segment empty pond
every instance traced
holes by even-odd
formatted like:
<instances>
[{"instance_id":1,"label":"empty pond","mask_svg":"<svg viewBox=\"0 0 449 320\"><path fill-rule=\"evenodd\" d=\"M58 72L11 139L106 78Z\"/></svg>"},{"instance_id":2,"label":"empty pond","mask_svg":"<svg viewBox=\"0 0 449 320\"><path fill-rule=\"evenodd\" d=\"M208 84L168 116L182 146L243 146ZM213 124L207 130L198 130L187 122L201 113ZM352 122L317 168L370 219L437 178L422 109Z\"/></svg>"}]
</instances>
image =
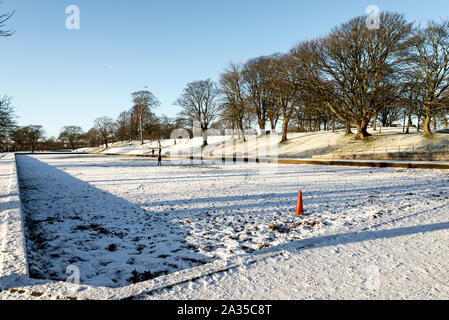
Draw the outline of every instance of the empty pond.
<instances>
[{"instance_id":1,"label":"empty pond","mask_svg":"<svg viewBox=\"0 0 449 320\"><path fill-rule=\"evenodd\" d=\"M17 155L21 196L23 203L30 274L33 278L65 281L67 277L66 268L73 265L80 268L81 283L103 286L118 287L201 265L219 259L226 259L331 231L344 232L351 229L353 225L388 216L398 216L427 207L429 202L443 201L448 192L447 173L434 170L377 169L310 166L287 166L272 167L268 164L200 165L185 165L166 163L160 168L155 162L144 159L71 155ZM294 215L297 193L303 189L306 214L300 217Z\"/></svg>"}]
</instances>

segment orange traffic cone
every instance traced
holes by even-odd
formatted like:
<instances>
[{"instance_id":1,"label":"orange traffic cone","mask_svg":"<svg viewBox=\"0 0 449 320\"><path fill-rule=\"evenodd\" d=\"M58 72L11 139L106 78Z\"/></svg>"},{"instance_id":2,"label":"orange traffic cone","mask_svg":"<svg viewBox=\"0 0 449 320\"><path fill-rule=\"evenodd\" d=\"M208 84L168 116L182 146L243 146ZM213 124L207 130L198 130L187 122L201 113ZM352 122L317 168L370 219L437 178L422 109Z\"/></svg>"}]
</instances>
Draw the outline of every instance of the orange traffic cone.
<instances>
[{"instance_id":1,"label":"orange traffic cone","mask_svg":"<svg viewBox=\"0 0 449 320\"><path fill-rule=\"evenodd\" d=\"M300 189L297 202L296 211L296 215L300 216L301 215L304 213L303 205L302 192Z\"/></svg>"}]
</instances>

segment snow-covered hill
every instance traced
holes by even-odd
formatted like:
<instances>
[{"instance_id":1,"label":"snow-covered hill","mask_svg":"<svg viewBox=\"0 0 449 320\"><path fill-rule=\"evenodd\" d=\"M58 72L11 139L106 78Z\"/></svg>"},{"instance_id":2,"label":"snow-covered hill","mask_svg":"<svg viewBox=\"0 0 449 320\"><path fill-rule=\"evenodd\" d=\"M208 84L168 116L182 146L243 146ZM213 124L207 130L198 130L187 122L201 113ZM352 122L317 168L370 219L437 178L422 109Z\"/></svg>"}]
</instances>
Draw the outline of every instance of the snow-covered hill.
<instances>
[{"instance_id":1,"label":"snow-covered hill","mask_svg":"<svg viewBox=\"0 0 449 320\"><path fill-rule=\"evenodd\" d=\"M203 138L199 137L191 139L162 140L163 154L175 155L200 154L207 156L233 155L255 157L263 157L268 156L286 158L310 158L321 155L363 153L373 153L433 150L449 150L449 134L438 133L430 138L425 138L412 127L410 134L403 134L402 128L383 128L376 131L368 130L373 136L363 141L356 141L353 135L345 136L343 131L329 132L290 133L288 142L280 143L280 135L264 136L265 137L248 136L246 143L231 136L213 136L208 138L209 146L201 148ZM116 143L108 148L84 148L76 151L107 153L112 154L152 154L154 148L157 155L158 142L147 141L142 145L137 140L132 142Z\"/></svg>"}]
</instances>

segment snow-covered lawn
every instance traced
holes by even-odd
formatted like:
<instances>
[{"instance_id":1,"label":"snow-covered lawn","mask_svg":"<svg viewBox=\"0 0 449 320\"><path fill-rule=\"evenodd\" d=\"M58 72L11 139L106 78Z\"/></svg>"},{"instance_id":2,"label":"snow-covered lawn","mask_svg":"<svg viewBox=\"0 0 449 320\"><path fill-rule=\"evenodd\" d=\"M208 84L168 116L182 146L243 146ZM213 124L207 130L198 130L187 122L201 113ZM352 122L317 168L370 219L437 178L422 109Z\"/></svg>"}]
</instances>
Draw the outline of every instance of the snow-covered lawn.
<instances>
[{"instance_id":1,"label":"snow-covered lawn","mask_svg":"<svg viewBox=\"0 0 449 320\"><path fill-rule=\"evenodd\" d=\"M43 279L66 280L66 267L73 264L80 268L81 283L115 287L137 282L222 259L255 252L296 240L314 237L331 232L340 233L349 232L356 226L371 224L375 221L390 223L396 219L415 214L449 203L449 172L436 170L383 169L259 164L207 165L174 164L166 161L163 167L157 167L155 162L138 158L68 155L45 155L33 156L17 155L22 200L24 205L30 276ZM303 191L306 213L303 217L295 217L294 212L299 188Z\"/></svg>"}]
</instances>

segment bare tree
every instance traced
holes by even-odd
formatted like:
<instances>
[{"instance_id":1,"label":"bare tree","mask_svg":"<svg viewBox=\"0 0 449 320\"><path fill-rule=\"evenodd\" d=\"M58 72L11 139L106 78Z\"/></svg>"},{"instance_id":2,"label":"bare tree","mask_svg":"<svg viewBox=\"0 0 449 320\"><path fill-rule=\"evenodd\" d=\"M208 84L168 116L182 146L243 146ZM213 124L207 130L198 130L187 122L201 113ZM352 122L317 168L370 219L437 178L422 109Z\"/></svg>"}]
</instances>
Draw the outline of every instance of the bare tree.
<instances>
[{"instance_id":1,"label":"bare tree","mask_svg":"<svg viewBox=\"0 0 449 320\"><path fill-rule=\"evenodd\" d=\"M92 128L86 133L85 137L86 141L85 140L87 146L92 147L92 148L97 146L100 145L102 138L100 134L96 128Z\"/></svg>"},{"instance_id":2,"label":"bare tree","mask_svg":"<svg viewBox=\"0 0 449 320\"><path fill-rule=\"evenodd\" d=\"M176 119L172 118L170 118L163 114L161 116L157 117L159 120L161 128L160 133L161 137L165 139L169 139L172 137L172 133L177 129L179 128L177 125Z\"/></svg>"},{"instance_id":3,"label":"bare tree","mask_svg":"<svg viewBox=\"0 0 449 320\"><path fill-rule=\"evenodd\" d=\"M38 145L41 140L45 138L45 133L42 126L40 125L30 125L22 128L25 141L25 142L30 148L33 153L36 151Z\"/></svg>"},{"instance_id":4,"label":"bare tree","mask_svg":"<svg viewBox=\"0 0 449 320\"><path fill-rule=\"evenodd\" d=\"M271 79L270 72L272 72L271 66L275 58L271 57L259 57L257 58L251 59L243 66L242 74L245 86L244 86L249 104L257 118L260 134L264 134L267 121L271 118L272 125L274 124L276 115L273 111L275 107L275 102L273 92L273 87L271 84Z\"/></svg>"},{"instance_id":5,"label":"bare tree","mask_svg":"<svg viewBox=\"0 0 449 320\"><path fill-rule=\"evenodd\" d=\"M104 143L106 147L108 147L108 143L113 136L114 136L115 124L114 120L111 118L107 116L102 116L104 117L97 118L94 122L94 127L98 132L102 138L103 142Z\"/></svg>"},{"instance_id":6,"label":"bare tree","mask_svg":"<svg viewBox=\"0 0 449 320\"><path fill-rule=\"evenodd\" d=\"M174 104L182 107L184 111L180 112L180 116L187 118L191 121L197 121L201 128L201 132L203 139L203 146L207 146L207 132L214 120L218 117L219 109L218 99L219 91L217 87L217 84L209 79L205 80L195 81L187 84L186 88L184 88L182 95L178 98Z\"/></svg>"},{"instance_id":7,"label":"bare tree","mask_svg":"<svg viewBox=\"0 0 449 320\"><path fill-rule=\"evenodd\" d=\"M23 151L25 148L27 144L26 137L26 133L23 127L19 127L12 131L10 135L11 139L15 146L15 150L18 150Z\"/></svg>"},{"instance_id":8,"label":"bare tree","mask_svg":"<svg viewBox=\"0 0 449 320\"><path fill-rule=\"evenodd\" d=\"M297 55L291 54L279 55L275 61L275 72L272 72L272 85L275 89L274 93L276 97L275 101L277 109L281 110L282 118L282 135L281 142L287 141L287 134L289 123L296 108L303 103L304 96L301 90L302 88L305 72L302 68L302 63L297 59Z\"/></svg>"},{"instance_id":9,"label":"bare tree","mask_svg":"<svg viewBox=\"0 0 449 320\"><path fill-rule=\"evenodd\" d=\"M300 84L300 92L299 96L302 100L298 102L299 112L295 112L295 121L300 121L300 125L301 131L313 131L313 122L317 122L317 114L323 114L331 121L333 130L335 130L335 125L340 125L342 122L345 126L345 135L352 134L351 129L352 118L346 113L335 114L329 107L339 104L337 92L331 80L322 76L319 67L319 63L322 58L319 48L320 44L320 39L302 42L294 47L290 51L290 55L292 55L297 66L299 76L296 81L303 81Z\"/></svg>"},{"instance_id":10,"label":"bare tree","mask_svg":"<svg viewBox=\"0 0 449 320\"><path fill-rule=\"evenodd\" d=\"M400 14L385 12L380 14L380 30L370 30L366 28L366 16L355 18L344 24L333 29L330 35L323 39L311 43L307 47L309 53L312 71L310 72L313 76L307 77L310 84L306 87L312 96L326 105L340 120L345 122L349 121L357 127L357 139L363 139L369 135L367 128L371 120L392 98L391 93L396 91L392 90L392 85L398 82L410 49L412 34L412 25Z\"/></svg>"},{"instance_id":11,"label":"bare tree","mask_svg":"<svg viewBox=\"0 0 449 320\"><path fill-rule=\"evenodd\" d=\"M59 136L58 140L63 141L67 140L70 143L72 150L75 150L77 146L82 140L84 136L84 133L81 127L77 126L67 126L63 127L59 135Z\"/></svg>"},{"instance_id":12,"label":"bare tree","mask_svg":"<svg viewBox=\"0 0 449 320\"><path fill-rule=\"evenodd\" d=\"M160 104L160 103L157 99L151 92L147 90L133 92L132 96L134 107L135 112L139 119L139 123L140 135L141 144L144 144L144 136L143 138L144 131L143 124L144 118L143 120L145 114L151 112L152 109Z\"/></svg>"},{"instance_id":13,"label":"bare tree","mask_svg":"<svg viewBox=\"0 0 449 320\"><path fill-rule=\"evenodd\" d=\"M14 33L13 31L4 29L5 25L6 20L7 21L13 16L14 12L13 10L13 12L5 14L0 14L0 37L8 37L13 35ZM0 1L0 6L3 2L4 1Z\"/></svg>"},{"instance_id":14,"label":"bare tree","mask_svg":"<svg viewBox=\"0 0 449 320\"><path fill-rule=\"evenodd\" d=\"M242 74L242 66L232 63L231 63L224 73L221 74L220 79L220 90L223 94L222 113L223 118L226 118L232 125L233 129L236 127L239 133L239 137L242 136L243 141L246 141L244 131L245 128L244 123L245 119L249 116L247 105L247 99L245 95Z\"/></svg>"},{"instance_id":15,"label":"bare tree","mask_svg":"<svg viewBox=\"0 0 449 320\"><path fill-rule=\"evenodd\" d=\"M379 113L378 118L382 124L383 127L391 127L397 121L399 121L404 113L403 109L399 103L399 101L396 101L398 102L386 106L381 109Z\"/></svg>"},{"instance_id":16,"label":"bare tree","mask_svg":"<svg viewBox=\"0 0 449 320\"><path fill-rule=\"evenodd\" d=\"M10 97L6 96L0 96L0 146L5 145L9 135L16 126L14 111L13 107L11 105L11 101Z\"/></svg>"},{"instance_id":17,"label":"bare tree","mask_svg":"<svg viewBox=\"0 0 449 320\"><path fill-rule=\"evenodd\" d=\"M143 121L143 129L144 133L148 139L153 140L159 140L158 135L159 137L160 121L159 117L157 117L155 113L154 113L150 111L144 114Z\"/></svg>"},{"instance_id":18,"label":"bare tree","mask_svg":"<svg viewBox=\"0 0 449 320\"><path fill-rule=\"evenodd\" d=\"M125 140L131 141L132 139L132 111L128 110L130 111L125 111L120 114L117 120L117 129L116 133L117 137L120 141L127 141Z\"/></svg>"},{"instance_id":19,"label":"bare tree","mask_svg":"<svg viewBox=\"0 0 449 320\"><path fill-rule=\"evenodd\" d=\"M449 21L438 23L431 21L425 29L417 29L413 45L413 58L411 61L410 66L417 90L417 97L416 101L422 106L424 114L424 136L428 138L432 133L430 125L432 118L437 112L446 108L449 102Z\"/></svg>"}]
</instances>

